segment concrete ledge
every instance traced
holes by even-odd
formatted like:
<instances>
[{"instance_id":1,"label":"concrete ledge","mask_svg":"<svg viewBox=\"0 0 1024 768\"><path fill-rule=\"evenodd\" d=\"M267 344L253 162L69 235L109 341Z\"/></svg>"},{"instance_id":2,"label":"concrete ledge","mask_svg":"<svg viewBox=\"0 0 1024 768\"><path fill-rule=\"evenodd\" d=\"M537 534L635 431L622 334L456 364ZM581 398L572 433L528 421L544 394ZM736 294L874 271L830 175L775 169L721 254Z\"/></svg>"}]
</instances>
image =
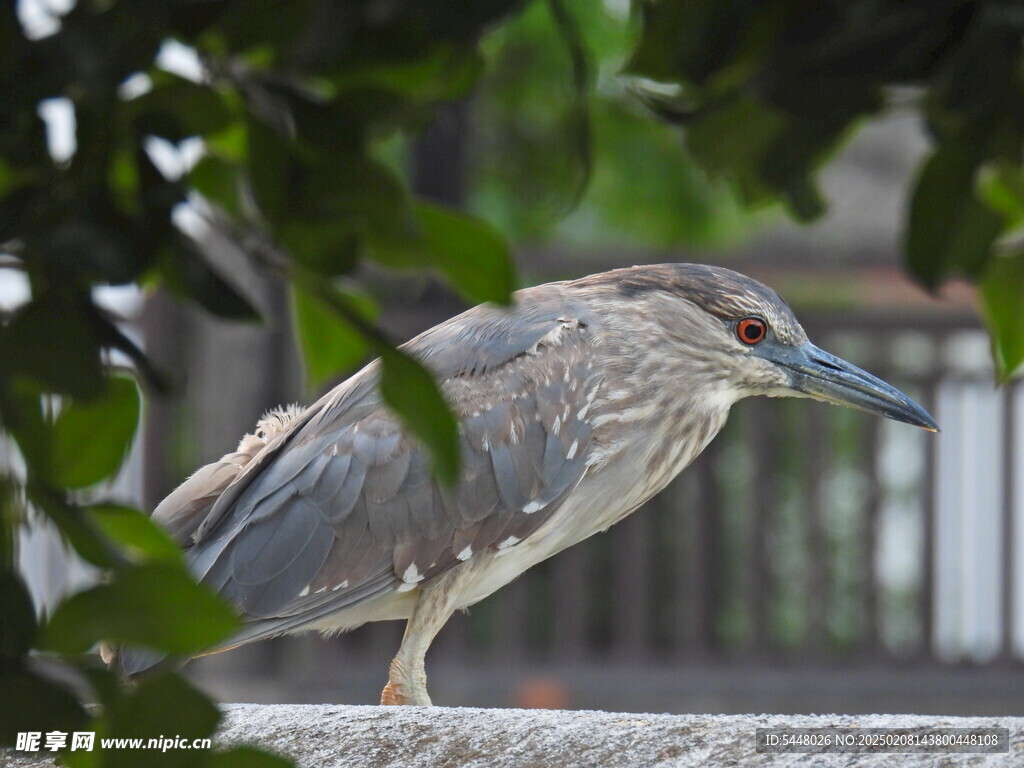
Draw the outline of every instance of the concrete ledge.
<instances>
[{"instance_id":1,"label":"concrete ledge","mask_svg":"<svg viewBox=\"0 0 1024 768\"><path fill-rule=\"evenodd\" d=\"M492 768L538 766L549 768L590 768L594 766L678 768L726 766L905 766L1024 766L1024 718L964 718L898 715L847 716L711 715L657 715L570 711L451 708L394 708L330 705L261 705L237 704L223 706L226 715L219 741L224 744L254 744L295 758L302 768ZM1010 728L1010 754L909 754L897 755L819 754L766 755L755 752L755 728L780 727L937 727L969 727L998 726ZM39 757L0 753L0 764L13 768L48 764Z\"/></svg>"}]
</instances>

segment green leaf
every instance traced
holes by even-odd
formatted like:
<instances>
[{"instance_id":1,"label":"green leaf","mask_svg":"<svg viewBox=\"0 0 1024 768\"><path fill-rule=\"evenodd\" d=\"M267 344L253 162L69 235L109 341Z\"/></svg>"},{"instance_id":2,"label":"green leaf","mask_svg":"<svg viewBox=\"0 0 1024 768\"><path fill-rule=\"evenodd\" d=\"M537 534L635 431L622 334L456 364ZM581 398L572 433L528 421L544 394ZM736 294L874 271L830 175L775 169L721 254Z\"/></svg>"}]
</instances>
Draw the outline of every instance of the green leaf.
<instances>
[{"instance_id":1,"label":"green leaf","mask_svg":"<svg viewBox=\"0 0 1024 768\"><path fill-rule=\"evenodd\" d=\"M767 183L761 172L768 154L789 123L788 119L777 111L752 99L741 99L715 109L708 111L686 127L685 136L688 147L700 164L713 175L727 178L737 184L747 205L760 205L774 200L778 192Z\"/></svg>"},{"instance_id":2,"label":"green leaf","mask_svg":"<svg viewBox=\"0 0 1024 768\"><path fill-rule=\"evenodd\" d=\"M980 197L994 210L1002 214L1008 227L1018 227L1024 224L1024 173L1018 165L1004 161L989 164L983 167L979 174L978 192Z\"/></svg>"},{"instance_id":3,"label":"green leaf","mask_svg":"<svg viewBox=\"0 0 1024 768\"><path fill-rule=\"evenodd\" d=\"M28 652L34 641L38 630L33 602L21 577L11 571L3 570L0 574L0 630L0 668L8 667L14 662L20 661Z\"/></svg>"},{"instance_id":4,"label":"green leaf","mask_svg":"<svg viewBox=\"0 0 1024 768\"><path fill-rule=\"evenodd\" d=\"M124 567L116 570L110 582L73 595L59 605L43 631L44 649L71 654L84 652L102 640L121 644L141 646L177 655L189 655L210 647L229 636L238 626L238 620L228 606L203 585L198 585L180 568L162 562Z\"/></svg>"},{"instance_id":5,"label":"green leaf","mask_svg":"<svg viewBox=\"0 0 1024 768\"><path fill-rule=\"evenodd\" d=\"M458 430L454 416L430 372L414 359L397 349L381 347L379 351L381 355L382 369L380 388L385 401L398 415L415 436L427 446L430 452L435 473L444 484L452 485L457 478L459 465Z\"/></svg>"},{"instance_id":6,"label":"green leaf","mask_svg":"<svg viewBox=\"0 0 1024 768\"><path fill-rule=\"evenodd\" d=\"M250 116L247 124L248 152L247 166L252 190L256 203L263 215L272 223L280 223L287 203L286 187L289 165L289 152L284 139L277 133L258 119Z\"/></svg>"},{"instance_id":7,"label":"green leaf","mask_svg":"<svg viewBox=\"0 0 1024 768\"><path fill-rule=\"evenodd\" d=\"M515 278L510 251L503 237L486 222L428 203L420 202L415 205L415 214L419 228L419 238L379 243L370 250L369 255L376 260L389 266L411 268L434 267L470 303L493 302L506 305L510 302Z\"/></svg>"},{"instance_id":8,"label":"green leaf","mask_svg":"<svg viewBox=\"0 0 1024 768\"><path fill-rule=\"evenodd\" d=\"M261 319L260 314L243 294L233 286L209 264L197 245L185 236L179 236L175 242L175 249L160 263L160 272L169 288L179 296L194 301L213 315L229 320L245 322L255 322Z\"/></svg>"},{"instance_id":9,"label":"green leaf","mask_svg":"<svg viewBox=\"0 0 1024 768\"><path fill-rule=\"evenodd\" d=\"M337 156L319 157L317 163L305 166L292 177L294 184L290 196L290 208L301 221L342 224L354 233L368 234L378 238L396 238L407 236L414 231L415 222L411 215L409 196L400 177L390 168L376 160L357 153L349 152Z\"/></svg>"},{"instance_id":10,"label":"green leaf","mask_svg":"<svg viewBox=\"0 0 1024 768\"><path fill-rule=\"evenodd\" d=\"M204 763L205 768L291 768L295 764L290 760L281 756L268 753L251 746L238 746L226 751L213 754Z\"/></svg>"},{"instance_id":11,"label":"green leaf","mask_svg":"<svg viewBox=\"0 0 1024 768\"><path fill-rule=\"evenodd\" d=\"M491 302L509 305L515 280L512 258L504 238L486 222L427 203L419 203L415 209L427 243L429 262L444 275L447 280L468 302Z\"/></svg>"},{"instance_id":12,"label":"green leaf","mask_svg":"<svg viewBox=\"0 0 1024 768\"><path fill-rule=\"evenodd\" d=\"M118 550L112 546L111 541L100 532L75 504L70 504L63 493L55 493L53 489L41 484L31 484L26 488L28 500L54 523L70 547L87 562L100 568L108 568L113 567L123 560Z\"/></svg>"},{"instance_id":13,"label":"green leaf","mask_svg":"<svg viewBox=\"0 0 1024 768\"><path fill-rule=\"evenodd\" d=\"M1003 228L1002 218L975 194L976 152L969 146L949 142L940 146L926 162L918 178L911 203L905 249L908 270L926 286L933 289L946 279L958 274L977 279L990 256L992 243Z\"/></svg>"},{"instance_id":14,"label":"green leaf","mask_svg":"<svg viewBox=\"0 0 1024 768\"><path fill-rule=\"evenodd\" d=\"M279 237L291 256L305 268L328 277L351 273L357 266L360 254L358 233L352 222L333 215L325 220L312 221L306 220L285 222L279 229Z\"/></svg>"},{"instance_id":15,"label":"green leaf","mask_svg":"<svg viewBox=\"0 0 1024 768\"><path fill-rule=\"evenodd\" d=\"M361 90L376 89L389 91L419 102L451 101L463 94L475 83L483 70L483 62L477 49L443 43L416 57L405 57L380 61L370 61L362 66L352 66L343 70L331 81L339 91L353 89Z\"/></svg>"},{"instance_id":16,"label":"green leaf","mask_svg":"<svg viewBox=\"0 0 1024 768\"><path fill-rule=\"evenodd\" d=\"M218 92L210 85L199 84L162 71L159 78L168 82L126 103L126 113L134 120L140 133L160 136L174 143L192 136L200 136L218 131L228 126L233 121L233 115Z\"/></svg>"},{"instance_id":17,"label":"green leaf","mask_svg":"<svg viewBox=\"0 0 1024 768\"><path fill-rule=\"evenodd\" d=\"M242 214L241 196L242 186L240 170L237 165L217 155L207 154L189 171L188 180L192 187L208 200L236 218Z\"/></svg>"},{"instance_id":18,"label":"green leaf","mask_svg":"<svg viewBox=\"0 0 1024 768\"><path fill-rule=\"evenodd\" d=\"M75 695L68 689L36 673L18 669L0 669L0 690L3 694L0 698L0 745L15 746L18 732L37 731L42 733L58 730L70 733L76 730L82 730L89 718Z\"/></svg>"},{"instance_id":19,"label":"green leaf","mask_svg":"<svg viewBox=\"0 0 1024 768\"><path fill-rule=\"evenodd\" d=\"M308 390L318 391L325 385L337 380L339 374L349 370L366 357L369 350L369 345L363 334L322 295L295 285L292 290L292 303L297 333L304 360ZM376 313L376 308L368 297L333 290L333 301L344 302L353 313L372 321Z\"/></svg>"},{"instance_id":20,"label":"green leaf","mask_svg":"<svg viewBox=\"0 0 1024 768\"><path fill-rule=\"evenodd\" d=\"M47 389L85 399L96 397L103 391L104 379L100 356L100 344L94 325L96 311L87 298L76 292L55 289L45 291L20 310L6 326L0 325L0 356L11 371L26 375Z\"/></svg>"},{"instance_id":21,"label":"green leaf","mask_svg":"<svg viewBox=\"0 0 1024 768\"><path fill-rule=\"evenodd\" d=\"M172 565L184 566L181 550L165 530L140 511L128 507L112 504L95 504L84 508L85 512L94 526L119 545L134 561L157 562L165 562Z\"/></svg>"},{"instance_id":22,"label":"green leaf","mask_svg":"<svg viewBox=\"0 0 1024 768\"><path fill-rule=\"evenodd\" d=\"M996 364L998 377L1005 382L1019 369L1024 361L1024 253L1019 252L1012 255L999 255L991 259L980 282L982 308L992 339L993 353Z\"/></svg>"},{"instance_id":23,"label":"green leaf","mask_svg":"<svg viewBox=\"0 0 1024 768\"><path fill-rule=\"evenodd\" d=\"M140 400L135 382L129 378L117 376L109 379L105 393L95 400L84 402L71 401L62 409L53 426L53 479L63 488L84 488L111 477L121 465L131 444L139 420Z\"/></svg>"},{"instance_id":24,"label":"green leaf","mask_svg":"<svg viewBox=\"0 0 1024 768\"><path fill-rule=\"evenodd\" d=\"M102 717L106 737L115 738L168 739L183 738L191 747L193 740L212 736L221 718L221 713L214 703L177 674L164 674L141 682L137 688L108 706ZM141 764L158 768L174 768L204 764L210 752L172 747L167 749L112 749L104 753L104 767L109 768L134 768Z\"/></svg>"}]
</instances>

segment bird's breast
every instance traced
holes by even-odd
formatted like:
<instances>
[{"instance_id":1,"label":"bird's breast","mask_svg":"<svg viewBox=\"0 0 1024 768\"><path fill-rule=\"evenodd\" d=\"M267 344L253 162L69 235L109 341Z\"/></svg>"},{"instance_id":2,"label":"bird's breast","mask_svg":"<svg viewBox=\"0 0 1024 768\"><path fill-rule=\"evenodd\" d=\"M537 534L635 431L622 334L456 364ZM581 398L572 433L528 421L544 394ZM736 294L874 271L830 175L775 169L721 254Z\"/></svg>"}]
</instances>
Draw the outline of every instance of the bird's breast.
<instances>
[{"instance_id":1,"label":"bird's breast","mask_svg":"<svg viewBox=\"0 0 1024 768\"><path fill-rule=\"evenodd\" d=\"M563 504L542 527L522 542L505 550L484 554L459 567L475 569L474 577L463 581L467 585L459 600L459 609L474 604L515 579L532 566L593 535L607 529L627 516L660 491L700 453L724 424L729 409L708 410L699 423L667 425L649 434L647 440L636 440L633 450L621 450L590 466L579 483Z\"/></svg>"}]
</instances>

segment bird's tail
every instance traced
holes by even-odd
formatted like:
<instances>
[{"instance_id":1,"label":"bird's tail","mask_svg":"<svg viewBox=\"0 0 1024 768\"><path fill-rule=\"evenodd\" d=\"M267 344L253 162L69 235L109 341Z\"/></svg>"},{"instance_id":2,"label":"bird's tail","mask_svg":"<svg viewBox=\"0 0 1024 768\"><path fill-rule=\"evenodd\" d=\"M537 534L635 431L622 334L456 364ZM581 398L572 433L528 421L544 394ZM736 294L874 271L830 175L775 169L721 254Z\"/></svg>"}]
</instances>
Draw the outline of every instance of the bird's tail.
<instances>
[{"instance_id":1,"label":"bird's tail","mask_svg":"<svg viewBox=\"0 0 1024 768\"><path fill-rule=\"evenodd\" d=\"M172 666L175 662L165 653L140 648L124 647L115 647L104 643L100 649L101 658L110 667L118 671L126 678L134 677L150 670Z\"/></svg>"}]
</instances>

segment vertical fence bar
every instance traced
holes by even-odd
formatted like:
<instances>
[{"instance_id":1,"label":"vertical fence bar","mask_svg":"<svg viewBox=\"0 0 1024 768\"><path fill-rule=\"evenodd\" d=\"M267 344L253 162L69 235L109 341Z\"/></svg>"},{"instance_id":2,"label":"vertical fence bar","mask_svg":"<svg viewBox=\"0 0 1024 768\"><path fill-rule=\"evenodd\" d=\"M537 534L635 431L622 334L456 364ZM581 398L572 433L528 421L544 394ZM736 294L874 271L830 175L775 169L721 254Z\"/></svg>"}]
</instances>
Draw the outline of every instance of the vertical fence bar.
<instances>
[{"instance_id":1,"label":"vertical fence bar","mask_svg":"<svg viewBox=\"0 0 1024 768\"><path fill-rule=\"evenodd\" d=\"M925 439L924 444L924 469L922 485L923 558L922 556L919 602L919 611L922 629L922 646L919 653L923 657L934 657L936 645L936 632L935 591L937 519L938 511L936 492L938 453L937 440ZM929 372L924 386L923 405L934 417L940 418L936 411L939 381L941 380L943 363L937 362ZM942 342L935 334L930 336L937 360L941 360Z\"/></svg>"},{"instance_id":2,"label":"vertical fence bar","mask_svg":"<svg viewBox=\"0 0 1024 768\"><path fill-rule=\"evenodd\" d=\"M587 623L591 582L588 578L591 548L581 543L564 551L555 557L552 563L554 616L553 649L556 659L574 662L581 661L590 654L591 647L587 637Z\"/></svg>"},{"instance_id":3,"label":"vertical fence bar","mask_svg":"<svg viewBox=\"0 0 1024 768\"><path fill-rule=\"evenodd\" d=\"M870 655L876 654L881 650L879 613L880 607L878 578L876 569L882 490L879 475L878 455L881 449L881 420L877 418L866 419L863 434L863 464L867 486L860 534L861 542L861 560L860 564L861 582L861 652Z\"/></svg>"},{"instance_id":4,"label":"vertical fence bar","mask_svg":"<svg viewBox=\"0 0 1024 768\"><path fill-rule=\"evenodd\" d=\"M758 403L752 405L749 433L754 465L754 479L750 526L749 552L744 601L751 620L750 652L761 658L771 650L771 624L773 593L773 578L769 546L775 518L774 511L778 502L778 466L771 447L780 443L778 403Z\"/></svg>"},{"instance_id":5,"label":"vertical fence bar","mask_svg":"<svg viewBox=\"0 0 1024 768\"><path fill-rule=\"evenodd\" d=\"M809 404L806 411L805 452L805 487L804 492L807 562L805 592L808 600L806 646L811 655L823 654L827 643L827 612L830 588L828 538L824 512L821 484L826 465L823 459L828 449L827 426L822 405Z\"/></svg>"},{"instance_id":6,"label":"vertical fence bar","mask_svg":"<svg viewBox=\"0 0 1024 768\"><path fill-rule=\"evenodd\" d=\"M1006 661L1014 657L1014 594L1015 506L1016 436L1015 432L1017 407L1016 388L1012 383L1004 384L1003 399L1003 428L1002 505L1001 559L1002 604L1001 629L1001 655Z\"/></svg>"},{"instance_id":7,"label":"vertical fence bar","mask_svg":"<svg viewBox=\"0 0 1024 768\"><path fill-rule=\"evenodd\" d=\"M495 621L496 639L493 651L493 660L514 661L522 661L527 655L527 640L525 624L528 616L527 608L531 577L537 575L528 573L521 578L505 586L489 599L497 600L497 608Z\"/></svg>"},{"instance_id":8,"label":"vertical fence bar","mask_svg":"<svg viewBox=\"0 0 1024 768\"><path fill-rule=\"evenodd\" d=\"M649 539L651 517L656 511L648 506L617 524L612 534L612 552L613 558L612 591L614 618L612 625L612 654L619 659L634 662L643 660L646 655L651 631L650 610L650 579L651 565Z\"/></svg>"},{"instance_id":9,"label":"vertical fence bar","mask_svg":"<svg viewBox=\"0 0 1024 768\"><path fill-rule=\"evenodd\" d=\"M696 474L700 489L700 504L696 514L695 557L696 565L694 591L694 619L696 626L696 648L705 653L720 652L718 627L722 608L723 591L722 522L722 513L719 490L715 470L721 452L717 440L712 442L701 457L699 469Z\"/></svg>"},{"instance_id":10,"label":"vertical fence bar","mask_svg":"<svg viewBox=\"0 0 1024 768\"><path fill-rule=\"evenodd\" d=\"M672 621L671 626L672 656L680 660L689 660L700 645L698 613L702 604L700 564L697 553L701 546L698 521L704 501L702 494L698 465L692 468L679 480L670 485L661 498L670 508L672 515L669 523L672 539Z\"/></svg>"},{"instance_id":11,"label":"vertical fence bar","mask_svg":"<svg viewBox=\"0 0 1024 768\"><path fill-rule=\"evenodd\" d=\"M176 402L174 395L158 395L150 392L145 401L142 438L142 492L144 508L148 511L154 508L175 485L171 476L174 465L172 446L179 442L174 430L179 420L175 418ZM182 373L184 367L185 350L188 343L188 326L184 321L184 309L164 291L157 291L147 299L140 322L142 330L146 355L158 371Z\"/></svg>"}]
</instances>

